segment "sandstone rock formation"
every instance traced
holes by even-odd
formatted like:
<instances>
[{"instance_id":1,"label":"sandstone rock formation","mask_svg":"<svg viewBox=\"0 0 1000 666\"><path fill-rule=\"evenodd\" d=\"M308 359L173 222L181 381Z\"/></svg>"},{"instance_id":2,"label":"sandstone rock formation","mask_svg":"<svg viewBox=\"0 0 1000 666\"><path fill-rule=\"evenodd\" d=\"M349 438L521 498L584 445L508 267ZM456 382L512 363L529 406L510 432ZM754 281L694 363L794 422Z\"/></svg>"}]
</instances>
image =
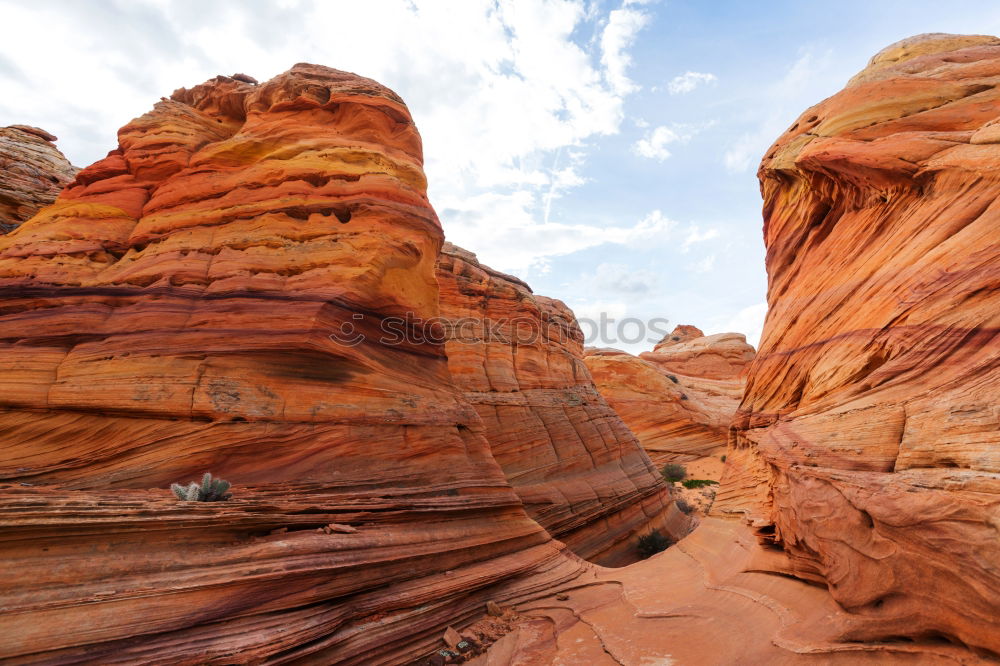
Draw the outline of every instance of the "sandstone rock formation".
<instances>
[{"instance_id":1,"label":"sandstone rock formation","mask_svg":"<svg viewBox=\"0 0 1000 666\"><path fill-rule=\"evenodd\" d=\"M0 557L0 661L7 663L405 663L438 647L447 626L465 629L491 603L515 607L523 621L476 663L976 663L997 657L998 575L998 286L996 117L1000 114L1000 39L931 36L889 48L842 93L811 109L771 150L762 167L771 311L730 440L726 474L714 514L683 542L641 563L608 570L577 558L524 510L564 537L574 550L609 558L585 520L604 520L606 530L663 516L659 490L646 494L642 458L587 389L569 315L560 305L442 245L442 233L426 197L419 137L399 97L368 79L304 64L261 85L241 74L180 91L122 129L119 149L82 172L56 202L0 241ZM439 279L448 323L469 315L516 313L560 332L535 344L445 343L411 322L440 316ZM597 437L580 433L578 450L542 475L535 459L518 469L517 447L562 455L561 438L593 415L601 444L620 447L621 464L606 464ZM706 363L691 330L655 350L701 378L733 372L739 353ZM212 504L177 502L166 487L207 470L235 482L232 501ZM510 422L509 415L558 427L543 439ZM592 496L625 503L600 512ZM594 479L613 489L582 491ZM543 478L558 492L542 498Z\"/></svg>"},{"instance_id":2,"label":"sandstone rock formation","mask_svg":"<svg viewBox=\"0 0 1000 666\"><path fill-rule=\"evenodd\" d=\"M443 235L425 193L420 138L401 99L374 81L323 67L301 65L263 84L225 76L174 94L120 130L118 149L78 174L57 201L0 241L0 520L2 528L0 590L0 659L6 663L207 663L222 662L399 663L430 649L446 625L467 623L490 600L499 601L576 576L583 565L528 515L493 457L479 416L451 380L444 345L414 335L385 340L390 317L432 319L439 313L435 267ZM220 503L177 502L167 487L207 471L233 482L233 500Z\"/></svg>"},{"instance_id":3,"label":"sandstone rock formation","mask_svg":"<svg viewBox=\"0 0 1000 666\"><path fill-rule=\"evenodd\" d=\"M689 520L674 507L663 481L626 425L599 394L583 361L582 333L572 312L560 301L535 295L524 282L481 265L472 253L445 242L438 267L442 316L449 320L447 351L452 377L482 418L491 450L532 517L580 556L607 566L619 566L636 560L635 534L657 528L676 539L686 534Z\"/></svg>"},{"instance_id":4,"label":"sandstone rock formation","mask_svg":"<svg viewBox=\"0 0 1000 666\"><path fill-rule=\"evenodd\" d=\"M697 327L682 325L669 334L650 352L644 352L638 357L616 349L587 349L585 360L599 391L635 434L659 470L668 462L685 466L688 480L720 481L729 425L743 394L744 382L741 372L755 353L742 334L729 333L706 336ZM696 514L705 515L714 500L716 489L711 485L689 488L674 483L675 498L680 498Z\"/></svg>"},{"instance_id":5,"label":"sandstone rock formation","mask_svg":"<svg viewBox=\"0 0 1000 666\"><path fill-rule=\"evenodd\" d=\"M1000 202L1000 39L982 36L922 35L886 48L841 92L804 112L770 149L761 166L770 307L760 347L735 424L731 453L715 511L748 516L763 540L788 554L777 570L824 585L850 614L839 635L845 641L970 646L985 656L1000 656L1000 548L998 544L1000 501Z\"/></svg>"},{"instance_id":6,"label":"sandstone rock formation","mask_svg":"<svg viewBox=\"0 0 1000 666\"><path fill-rule=\"evenodd\" d=\"M505 666L509 664L556 664L602 666L672 664L841 664L848 666L859 664L987 664L964 648L944 642L929 644L900 641L867 643L841 640L839 632L851 618L822 587L766 572L774 551L756 543L752 530L736 521L708 518L694 533L672 548L645 561L619 569L592 569L571 582L560 584L517 606L522 621L469 666Z\"/></svg>"},{"instance_id":7,"label":"sandstone rock formation","mask_svg":"<svg viewBox=\"0 0 1000 666\"><path fill-rule=\"evenodd\" d=\"M745 335L738 333L724 333L707 336L699 329L693 326L681 325L659 342L652 352L642 352L639 357L664 369L686 375L710 379L721 379L726 380L737 379L755 356L754 348L746 342Z\"/></svg>"},{"instance_id":8,"label":"sandstone rock formation","mask_svg":"<svg viewBox=\"0 0 1000 666\"><path fill-rule=\"evenodd\" d=\"M54 145L56 137L41 129L24 125L13 125L0 128L0 234L9 232L31 217L41 208L52 203L62 188L73 179L77 171Z\"/></svg>"},{"instance_id":9,"label":"sandstone rock formation","mask_svg":"<svg viewBox=\"0 0 1000 666\"><path fill-rule=\"evenodd\" d=\"M724 453L729 426L743 393L742 370L754 355L754 350L740 333L728 333L706 336L694 326L679 326L649 352L640 353L639 357L614 349L587 349L586 361L599 391L635 434L658 467L667 462L686 463L708 457L715 458Z\"/></svg>"}]
</instances>

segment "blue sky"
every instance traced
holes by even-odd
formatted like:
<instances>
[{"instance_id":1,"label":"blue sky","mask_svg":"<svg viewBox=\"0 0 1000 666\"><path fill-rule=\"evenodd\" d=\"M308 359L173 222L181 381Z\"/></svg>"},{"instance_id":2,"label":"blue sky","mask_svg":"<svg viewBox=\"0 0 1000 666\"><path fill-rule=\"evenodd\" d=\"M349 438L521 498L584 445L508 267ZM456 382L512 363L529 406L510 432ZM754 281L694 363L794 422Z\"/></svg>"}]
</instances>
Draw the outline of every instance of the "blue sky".
<instances>
[{"instance_id":1,"label":"blue sky","mask_svg":"<svg viewBox=\"0 0 1000 666\"><path fill-rule=\"evenodd\" d=\"M116 145L115 130L177 87L193 85L220 73L244 72L264 80L301 61L317 62L378 79L404 96L423 135L430 194L449 239L477 253L483 262L526 279L538 293L563 299L582 317L658 318L697 325L707 332L740 331L755 345L765 312L766 282L756 167L766 147L807 107L838 91L880 48L921 31L1000 34L1000 3L956 0L947 3L912 1L771 2L636 0L419 0L208 2L201 0L135 0L80 2L0 0L5 39L0 44L0 124L33 123L60 136L59 145L78 166L91 163ZM595 342L641 352L653 343Z\"/></svg>"}]
</instances>

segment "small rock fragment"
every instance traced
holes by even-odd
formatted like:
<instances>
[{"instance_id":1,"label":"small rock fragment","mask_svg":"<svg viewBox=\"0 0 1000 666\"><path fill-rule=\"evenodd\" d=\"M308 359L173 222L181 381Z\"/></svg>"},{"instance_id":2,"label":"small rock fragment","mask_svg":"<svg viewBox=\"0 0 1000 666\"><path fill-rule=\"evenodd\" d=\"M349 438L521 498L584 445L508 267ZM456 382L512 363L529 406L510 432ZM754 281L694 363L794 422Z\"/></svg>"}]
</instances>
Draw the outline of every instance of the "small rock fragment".
<instances>
[{"instance_id":1,"label":"small rock fragment","mask_svg":"<svg viewBox=\"0 0 1000 666\"><path fill-rule=\"evenodd\" d=\"M453 628L450 625L445 631L443 637L444 642L451 648L456 648L463 640L460 634Z\"/></svg>"},{"instance_id":2,"label":"small rock fragment","mask_svg":"<svg viewBox=\"0 0 1000 666\"><path fill-rule=\"evenodd\" d=\"M333 523L329 523L324 529L330 530L328 533L332 532L343 533L356 533L359 531L357 529L349 525Z\"/></svg>"}]
</instances>

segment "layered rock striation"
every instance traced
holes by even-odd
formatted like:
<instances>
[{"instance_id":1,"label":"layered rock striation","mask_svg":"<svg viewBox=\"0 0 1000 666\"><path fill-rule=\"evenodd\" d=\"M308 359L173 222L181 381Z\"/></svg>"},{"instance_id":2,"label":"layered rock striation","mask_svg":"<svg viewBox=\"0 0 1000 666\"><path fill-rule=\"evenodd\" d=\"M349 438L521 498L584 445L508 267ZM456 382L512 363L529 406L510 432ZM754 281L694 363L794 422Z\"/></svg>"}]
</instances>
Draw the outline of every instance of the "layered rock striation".
<instances>
[{"instance_id":1,"label":"layered rock striation","mask_svg":"<svg viewBox=\"0 0 1000 666\"><path fill-rule=\"evenodd\" d=\"M490 648L489 653L469 663L473 666L520 664L583 664L599 666L658 664L873 664L974 664L993 663L945 641L926 643L904 641L862 642L841 639L842 629L852 619L824 588L766 570L775 552L757 542L751 529L737 521L709 517L688 537L666 551L640 563L617 569L592 570L572 582L553 586L540 597L517 605L522 622Z\"/></svg>"},{"instance_id":2,"label":"layered rock striation","mask_svg":"<svg viewBox=\"0 0 1000 666\"><path fill-rule=\"evenodd\" d=\"M77 175L56 201L0 241L0 556L7 565L0 577L0 659L7 663L214 663L219 662L398 663L430 649L446 625L467 622L489 599L502 603L524 591L575 577L583 566L529 516L494 458L482 422L450 375L444 345L406 330L407 322L439 315L435 267L442 241L441 227L427 199L420 139L406 108L395 94L371 80L324 67L301 65L259 86L246 76L222 77L175 93L120 130L118 148ZM219 503L178 502L166 487L198 477L206 470L233 483L233 500Z\"/></svg>"},{"instance_id":3,"label":"layered rock striation","mask_svg":"<svg viewBox=\"0 0 1000 666\"><path fill-rule=\"evenodd\" d=\"M63 186L70 182L78 171L55 146L56 137L40 128L23 125L14 125L0 128L0 190L0 234L10 232L56 198Z\"/></svg>"},{"instance_id":4,"label":"layered rock striation","mask_svg":"<svg viewBox=\"0 0 1000 666\"><path fill-rule=\"evenodd\" d=\"M851 615L841 631L842 641L966 645L986 656L1000 654L1000 550L997 546L1000 504L1000 129L1000 39L982 36L921 35L886 48L839 93L804 112L767 153L759 172L763 195L770 307L761 343L735 423L726 474L715 511L748 516L761 540L785 552L782 572L824 585Z\"/></svg>"},{"instance_id":5,"label":"layered rock striation","mask_svg":"<svg viewBox=\"0 0 1000 666\"><path fill-rule=\"evenodd\" d=\"M724 452L729 426L743 393L742 370L754 356L754 350L740 333L726 333L706 336L694 326L679 326L651 351L635 356L615 349L588 349L585 360L599 391L635 434L648 454L658 465L668 462L688 463L706 457L717 457Z\"/></svg>"},{"instance_id":6,"label":"layered rock striation","mask_svg":"<svg viewBox=\"0 0 1000 666\"><path fill-rule=\"evenodd\" d=\"M442 316L448 320L447 353L452 377L481 417L494 456L532 517L580 556L607 566L619 566L636 560L635 534L658 529L676 539L687 533L688 519L675 508L663 481L631 431L597 391L583 358L583 335L572 312L562 302L533 294L524 282L481 265L473 254L446 242L438 264Z\"/></svg>"}]
</instances>

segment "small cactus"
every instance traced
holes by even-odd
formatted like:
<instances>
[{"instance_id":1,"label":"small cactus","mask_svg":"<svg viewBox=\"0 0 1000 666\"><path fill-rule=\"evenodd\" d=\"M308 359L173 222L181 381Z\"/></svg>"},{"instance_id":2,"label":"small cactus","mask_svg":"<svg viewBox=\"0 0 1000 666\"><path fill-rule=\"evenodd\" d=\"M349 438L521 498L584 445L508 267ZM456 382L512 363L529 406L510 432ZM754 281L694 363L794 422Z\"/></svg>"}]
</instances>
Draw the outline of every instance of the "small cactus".
<instances>
[{"instance_id":1,"label":"small cactus","mask_svg":"<svg viewBox=\"0 0 1000 666\"><path fill-rule=\"evenodd\" d=\"M203 475L201 484L193 480L187 487L177 483L171 484L171 489L179 500L186 501L200 501L204 502L225 501L230 499L232 495L227 492L231 486L230 482L220 479L213 479L211 473L207 472Z\"/></svg>"}]
</instances>

